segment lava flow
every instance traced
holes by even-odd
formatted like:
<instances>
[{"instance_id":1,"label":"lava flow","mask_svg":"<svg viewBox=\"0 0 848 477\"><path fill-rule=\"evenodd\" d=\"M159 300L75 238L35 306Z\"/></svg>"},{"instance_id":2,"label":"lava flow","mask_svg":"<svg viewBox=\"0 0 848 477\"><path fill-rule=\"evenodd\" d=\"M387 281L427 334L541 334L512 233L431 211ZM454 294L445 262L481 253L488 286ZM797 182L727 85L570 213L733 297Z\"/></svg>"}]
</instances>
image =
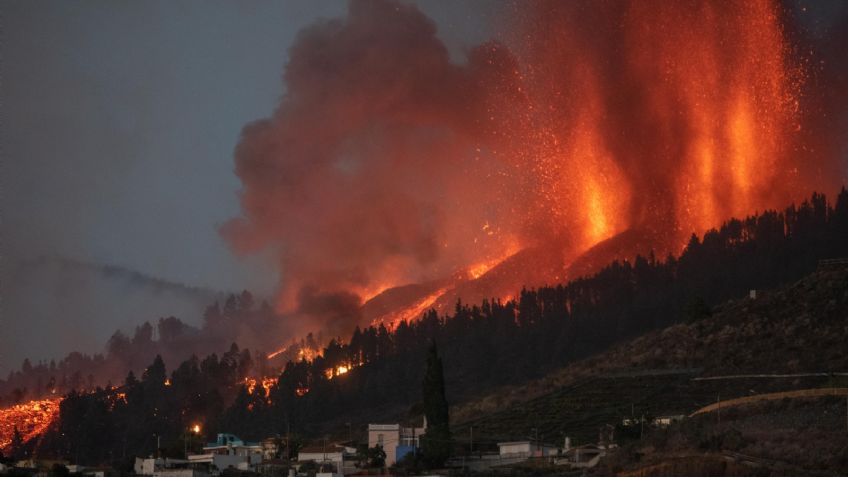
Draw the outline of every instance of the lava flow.
<instances>
[{"instance_id":1,"label":"lava flow","mask_svg":"<svg viewBox=\"0 0 848 477\"><path fill-rule=\"evenodd\" d=\"M38 436L42 435L58 416L61 397L36 400L2 409L0 409L0 450L4 450L12 444L15 430L16 428L22 437L22 442L26 442Z\"/></svg>"}]
</instances>

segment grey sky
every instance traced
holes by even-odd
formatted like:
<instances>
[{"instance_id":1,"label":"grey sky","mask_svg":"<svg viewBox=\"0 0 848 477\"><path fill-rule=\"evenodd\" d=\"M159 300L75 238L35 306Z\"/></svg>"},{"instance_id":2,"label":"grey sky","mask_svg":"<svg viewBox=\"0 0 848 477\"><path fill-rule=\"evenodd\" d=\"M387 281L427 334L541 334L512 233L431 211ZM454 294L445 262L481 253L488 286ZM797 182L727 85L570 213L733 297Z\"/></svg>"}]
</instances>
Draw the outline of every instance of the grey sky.
<instances>
[{"instance_id":1,"label":"grey sky","mask_svg":"<svg viewBox=\"0 0 848 477\"><path fill-rule=\"evenodd\" d=\"M57 255L96 263L120 265L162 279L221 290L253 289L263 295L272 292L276 271L260 257L243 260L233 256L215 230L218 225L238 214L237 191L241 187L233 172L232 152L244 124L269 115L283 93L281 77L288 49L299 30L317 19L341 16L347 7L344 1L54 1L3 1L2 9L2 249L5 262L42 255ZM465 47L486 39L493 1L459 2L445 1L420 2L423 10L438 22L440 34L458 59ZM19 362L30 336L21 330L1 341L7 355L0 355L0 373ZM99 336L127 323L103 315L82 324ZM28 349L34 359L60 356L71 349L44 351ZM1 321L27 321L6 309Z\"/></svg>"},{"instance_id":2,"label":"grey sky","mask_svg":"<svg viewBox=\"0 0 848 477\"><path fill-rule=\"evenodd\" d=\"M20 2L4 4L3 88L6 195L4 211L15 253L24 244L28 253L53 253L103 263L120 264L157 277L198 285L229 289L248 287L267 291L273 282L272 269L234 259L214 231L217 225L238 213L236 194L240 184L232 173L232 152L244 124L270 114L282 92L281 74L287 50L298 30L318 18L340 16L347 6L344 1L87 2ZM463 36L482 37L485 18L473 19L470 5L444 9L452 2L425 2L426 12L443 17L448 40L458 49Z\"/></svg>"}]
</instances>

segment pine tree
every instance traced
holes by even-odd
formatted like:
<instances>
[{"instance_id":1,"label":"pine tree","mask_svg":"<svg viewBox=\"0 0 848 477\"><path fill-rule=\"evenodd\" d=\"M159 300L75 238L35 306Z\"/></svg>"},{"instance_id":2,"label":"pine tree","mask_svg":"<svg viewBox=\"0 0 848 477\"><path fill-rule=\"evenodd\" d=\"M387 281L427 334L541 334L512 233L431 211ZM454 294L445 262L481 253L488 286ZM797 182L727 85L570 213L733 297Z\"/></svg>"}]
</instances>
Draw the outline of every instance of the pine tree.
<instances>
[{"instance_id":1,"label":"pine tree","mask_svg":"<svg viewBox=\"0 0 848 477\"><path fill-rule=\"evenodd\" d=\"M441 359L438 355L435 342L431 342L428 350L425 373L423 381L423 399L424 411L427 421L427 428L425 434L421 437L423 460L429 469L442 467L450 455L451 451L451 439L449 425L449 408L445 393L443 367Z\"/></svg>"},{"instance_id":2,"label":"pine tree","mask_svg":"<svg viewBox=\"0 0 848 477\"><path fill-rule=\"evenodd\" d=\"M152 382L153 386L159 386L163 385L166 378L166 371L164 362L160 355L157 354L153 362L149 367L145 369L142 375L142 382L149 386Z\"/></svg>"},{"instance_id":3,"label":"pine tree","mask_svg":"<svg viewBox=\"0 0 848 477\"><path fill-rule=\"evenodd\" d=\"M24 444L23 437L20 431L17 426L14 426L13 434L11 442L9 446L11 458L15 460L21 459L23 456L23 448Z\"/></svg>"}]
</instances>

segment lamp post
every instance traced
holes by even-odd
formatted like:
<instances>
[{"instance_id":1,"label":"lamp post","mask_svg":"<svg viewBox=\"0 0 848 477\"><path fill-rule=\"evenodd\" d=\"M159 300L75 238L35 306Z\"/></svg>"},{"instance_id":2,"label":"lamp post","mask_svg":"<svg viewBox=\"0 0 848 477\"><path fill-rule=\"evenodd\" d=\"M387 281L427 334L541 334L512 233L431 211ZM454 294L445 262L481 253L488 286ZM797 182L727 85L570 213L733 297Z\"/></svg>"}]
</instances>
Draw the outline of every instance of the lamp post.
<instances>
[{"instance_id":1,"label":"lamp post","mask_svg":"<svg viewBox=\"0 0 848 477\"><path fill-rule=\"evenodd\" d=\"M184 454L187 460L188 456L188 445L187 441L192 438L194 434L199 434L201 430L200 424L195 424L190 427L185 435L184 442Z\"/></svg>"}]
</instances>

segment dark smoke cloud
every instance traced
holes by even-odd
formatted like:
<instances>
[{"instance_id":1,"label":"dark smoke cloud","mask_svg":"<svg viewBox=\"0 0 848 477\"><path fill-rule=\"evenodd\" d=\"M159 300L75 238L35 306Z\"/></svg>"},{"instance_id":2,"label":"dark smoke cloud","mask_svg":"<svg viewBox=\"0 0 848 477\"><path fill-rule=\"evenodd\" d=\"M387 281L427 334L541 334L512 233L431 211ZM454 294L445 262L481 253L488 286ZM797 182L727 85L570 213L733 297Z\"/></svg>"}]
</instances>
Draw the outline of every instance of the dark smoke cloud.
<instances>
[{"instance_id":1,"label":"dark smoke cloud","mask_svg":"<svg viewBox=\"0 0 848 477\"><path fill-rule=\"evenodd\" d=\"M312 286L305 286L299 292L297 298L299 305L297 313L302 314L299 318L309 320L310 324L328 336L341 336L350 331L350 326L360 321L361 317L361 299L358 295L344 291L329 293L323 293Z\"/></svg>"},{"instance_id":2,"label":"dark smoke cloud","mask_svg":"<svg viewBox=\"0 0 848 477\"><path fill-rule=\"evenodd\" d=\"M387 285L447 274L489 246L481 242L477 250L469 250L486 219L503 207L494 191L505 186L498 172L504 167L478 146L487 131L479 119L485 117L486 99L498 82L484 81L486 77L501 78L510 61L495 44L472 51L466 65L451 64L447 49L436 36L436 25L413 6L385 0L351 2L346 19L321 22L301 32L292 48L284 76L287 91L273 117L246 126L236 152L236 172L244 184L241 200L244 217L230 222L221 230L237 250L245 253L271 247L277 252L283 272L280 308L291 310L298 301L302 310L326 309L315 300L328 295L336 305L351 306L352 296L333 295L340 291L364 294L388 277Z\"/></svg>"}]
</instances>

